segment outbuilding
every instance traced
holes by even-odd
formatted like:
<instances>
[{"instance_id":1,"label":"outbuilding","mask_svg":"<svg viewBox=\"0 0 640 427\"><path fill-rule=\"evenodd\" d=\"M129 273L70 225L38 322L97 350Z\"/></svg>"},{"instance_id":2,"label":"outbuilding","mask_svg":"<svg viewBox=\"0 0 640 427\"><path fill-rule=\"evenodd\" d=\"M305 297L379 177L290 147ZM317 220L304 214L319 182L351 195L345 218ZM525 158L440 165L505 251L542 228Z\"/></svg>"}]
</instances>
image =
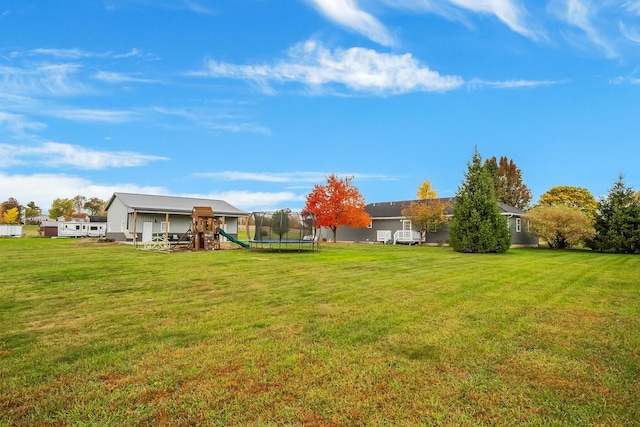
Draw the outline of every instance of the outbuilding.
<instances>
[{"instance_id":1,"label":"outbuilding","mask_svg":"<svg viewBox=\"0 0 640 427\"><path fill-rule=\"evenodd\" d=\"M192 223L192 212L194 207L210 207L219 221L222 230L234 238L238 238L238 228L239 218L246 217L249 213L241 210L222 200L158 195L139 194L115 192L107 204L107 238L117 241L145 242L160 238L175 241L182 239L185 233L189 233Z\"/></svg>"}]
</instances>

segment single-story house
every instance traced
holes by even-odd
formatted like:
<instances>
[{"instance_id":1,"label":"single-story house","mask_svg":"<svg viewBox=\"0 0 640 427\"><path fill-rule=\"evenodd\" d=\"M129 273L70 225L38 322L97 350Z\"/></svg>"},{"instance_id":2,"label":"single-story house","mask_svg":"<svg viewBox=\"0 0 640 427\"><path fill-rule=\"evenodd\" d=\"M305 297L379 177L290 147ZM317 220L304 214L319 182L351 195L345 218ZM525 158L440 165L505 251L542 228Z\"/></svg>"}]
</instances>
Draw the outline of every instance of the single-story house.
<instances>
[{"instance_id":1,"label":"single-story house","mask_svg":"<svg viewBox=\"0 0 640 427\"><path fill-rule=\"evenodd\" d=\"M413 229L411 221L402 215L402 210L408 207L412 200L408 201L399 201L367 204L365 208L372 220L369 226L361 228L339 227L337 231L337 241L397 243L411 244L419 242L419 233ZM512 247L538 247L538 237L529 233L529 223L521 217L526 213L522 210L499 202L498 205L502 214L508 218L508 225L511 232ZM427 234L425 243L430 245L447 244L449 237L448 223L436 230L432 230ZM449 217L453 217L453 206L456 198L442 198L438 199L447 204L444 214ZM331 237L331 231L321 237Z\"/></svg>"},{"instance_id":2,"label":"single-story house","mask_svg":"<svg viewBox=\"0 0 640 427\"><path fill-rule=\"evenodd\" d=\"M49 221L53 220L46 215L39 214L41 215L32 215L26 218L26 224L40 224L45 221Z\"/></svg>"},{"instance_id":3,"label":"single-story house","mask_svg":"<svg viewBox=\"0 0 640 427\"><path fill-rule=\"evenodd\" d=\"M169 240L177 240L190 230L192 223L192 211L195 206L211 207L216 218L220 220L223 231L237 239L239 218L246 217L249 213L241 210L222 200L127 193L115 192L107 204L107 229L106 238L118 241L149 242L160 235Z\"/></svg>"}]
</instances>

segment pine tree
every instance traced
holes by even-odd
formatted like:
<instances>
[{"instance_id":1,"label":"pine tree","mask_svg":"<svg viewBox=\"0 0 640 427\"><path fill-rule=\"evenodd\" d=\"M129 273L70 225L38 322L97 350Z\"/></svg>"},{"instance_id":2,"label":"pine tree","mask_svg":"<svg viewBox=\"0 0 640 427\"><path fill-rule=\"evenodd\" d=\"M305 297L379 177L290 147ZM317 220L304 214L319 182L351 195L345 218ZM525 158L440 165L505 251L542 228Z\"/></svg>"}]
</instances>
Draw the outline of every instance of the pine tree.
<instances>
[{"instance_id":1,"label":"pine tree","mask_svg":"<svg viewBox=\"0 0 640 427\"><path fill-rule=\"evenodd\" d=\"M598 209L595 215L595 222L596 236L587 244L593 249L601 251L611 251L621 253L640 253L640 203L635 196L634 190L625 184L623 175L619 175L618 181L612 187L606 197L602 197L598 203Z\"/></svg>"},{"instance_id":2,"label":"pine tree","mask_svg":"<svg viewBox=\"0 0 640 427\"><path fill-rule=\"evenodd\" d=\"M476 148L465 174L465 180L457 191L454 207L453 217L450 227L450 243L457 252L478 253L504 253L510 248L510 233L508 228L507 218L500 213L494 192L493 180L488 170L483 167L482 159Z\"/></svg>"}]
</instances>

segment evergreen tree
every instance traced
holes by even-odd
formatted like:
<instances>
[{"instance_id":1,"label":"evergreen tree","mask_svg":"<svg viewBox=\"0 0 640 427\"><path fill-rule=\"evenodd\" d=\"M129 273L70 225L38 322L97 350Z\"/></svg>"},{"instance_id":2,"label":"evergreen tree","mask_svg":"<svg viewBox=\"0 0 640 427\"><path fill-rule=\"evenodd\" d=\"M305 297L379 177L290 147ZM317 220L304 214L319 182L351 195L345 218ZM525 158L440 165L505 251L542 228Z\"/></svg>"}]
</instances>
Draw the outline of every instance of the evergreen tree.
<instances>
[{"instance_id":1,"label":"evergreen tree","mask_svg":"<svg viewBox=\"0 0 640 427\"><path fill-rule=\"evenodd\" d=\"M596 235L592 241L588 242L588 246L598 251L610 251L622 253L640 253L640 203L635 196L634 190L625 184L623 175L619 175L618 181L612 187L606 197L601 197L595 216L595 223Z\"/></svg>"},{"instance_id":2,"label":"evergreen tree","mask_svg":"<svg viewBox=\"0 0 640 427\"><path fill-rule=\"evenodd\" d=\"M494 192L493 180L488 170L483 167L482 159L476 148L474 152L463 182L456 195L453 217L450 227L450 243L457 252L478 253L487 253L491 252L500 253L506 252L510 246L510 235L507 218L501 215Z\"/></svg>"}]
</instances>

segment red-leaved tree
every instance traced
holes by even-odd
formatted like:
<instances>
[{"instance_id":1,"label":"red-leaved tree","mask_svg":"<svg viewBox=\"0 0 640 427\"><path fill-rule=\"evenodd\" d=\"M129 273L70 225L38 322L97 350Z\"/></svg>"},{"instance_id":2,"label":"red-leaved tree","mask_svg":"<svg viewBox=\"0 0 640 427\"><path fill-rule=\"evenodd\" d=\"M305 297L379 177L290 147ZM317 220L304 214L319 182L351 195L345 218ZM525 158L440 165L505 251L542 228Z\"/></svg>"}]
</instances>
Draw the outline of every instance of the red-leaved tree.
<instances>
[{"instance_id":1,"label":"red-leaved tree","mask_svg":"<svg viewBox=\"0 0 640 427\"><path fill-rule=\"evenodd\" d=\"M365 200L357 188L351 184L353 177L338 178L335 174L328 175L326 185L315 185L312 190L307 196L304 210L315 214L317 225L331 229L333 233L333 240L335 243L337 236L337 228L344 225L352 227L365 227L370 224L371 218L365 210Z\"/></svg>"}]
</instances>

